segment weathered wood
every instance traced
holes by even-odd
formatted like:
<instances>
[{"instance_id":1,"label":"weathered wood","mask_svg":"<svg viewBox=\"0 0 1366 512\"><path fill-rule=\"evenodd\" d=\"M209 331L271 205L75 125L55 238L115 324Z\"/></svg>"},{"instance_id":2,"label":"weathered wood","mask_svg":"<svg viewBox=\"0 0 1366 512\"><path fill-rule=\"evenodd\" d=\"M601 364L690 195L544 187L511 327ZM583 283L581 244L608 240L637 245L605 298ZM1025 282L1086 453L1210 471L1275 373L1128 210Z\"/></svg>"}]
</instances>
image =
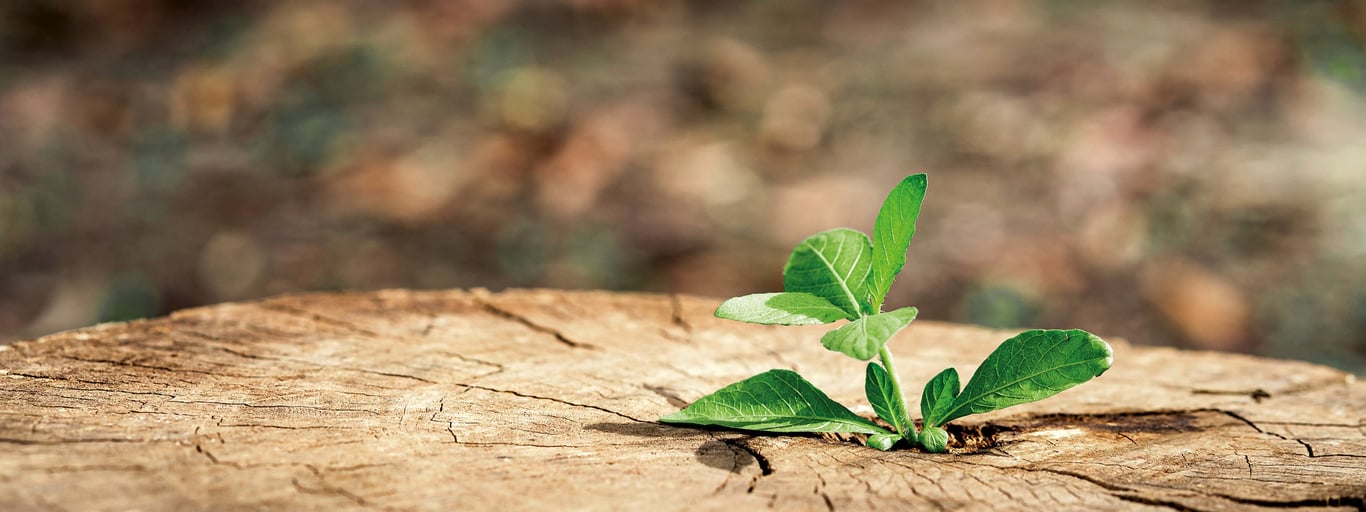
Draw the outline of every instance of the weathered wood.
<instances>
[{"instance_id":1,"label":"weathered wood","mask_svg":"<svg viewBox=\"0 0 1366 512\"><path fill-rule=\"evenodd\" d=\"M847 440L809 436L771 436L664 426L655 419L723 385L774 367L792 368L862 414L873 415L862 395L862 364L823 349L817 341L824 328L761 327L713 319L711 299L593 292L521 291L501 293L384 291L375 293L302 295L183 311L165 319L92 327L2 348L0 363L0 509L118 510L383 508L472 510L523 509L740 510L930 509L1051 510L1135 509L1222 510L1293 507L1359 509L1366 498L1366 388L1349 374L1312 364L1216 353L1137 347L1116 341L1116 366L1101 378L1042 402L957 421L958 453L878 452ZM908 385L914 389L949 364L966 373L1010 333L920 320L892 341Z\"/></svg>"}]
</instances>

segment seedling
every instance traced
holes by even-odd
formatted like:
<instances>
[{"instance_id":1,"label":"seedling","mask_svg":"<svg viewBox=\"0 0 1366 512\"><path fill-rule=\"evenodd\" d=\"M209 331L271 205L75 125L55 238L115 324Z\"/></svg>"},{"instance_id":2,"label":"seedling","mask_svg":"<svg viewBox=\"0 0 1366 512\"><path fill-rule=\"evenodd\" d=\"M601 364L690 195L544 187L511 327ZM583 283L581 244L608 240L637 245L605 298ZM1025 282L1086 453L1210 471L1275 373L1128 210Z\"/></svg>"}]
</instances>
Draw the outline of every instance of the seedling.
<instances>
[{"instance_id":1,"label":"seedling","mask_svg":"<svg viewBox=\"0 0 1366 512\"><path fill-rule=\"evenodd\" d=\"M727 386L660 420L667 423L707 425L766 432L827 432L867 434L866 445L885 451L902 442L934 452L946 452L949 436L943 425L958 418L1047 398L1102 374L1112 365L1113 351L1101 338L1081 330L1029 330L1007 340L984 360L961 390L956 369L947 368L926 383L920 405L922 424L918 432L907 407L887 340L914 320L918 310L912 306L882 313L883 302L894 279L902 270L928 184L925 174L907 177L889 193L876 219L871 240L862 232L842 227L805 238L792 252L784 269L784 292L754 294L728 299L717 308L716 317L766 325L806 325L850 321L821 337L826 348L867 362L865 392L876 415L891 426L891 430L849 411L792 370L774 369Z\"/></svg>"}]
</instances>

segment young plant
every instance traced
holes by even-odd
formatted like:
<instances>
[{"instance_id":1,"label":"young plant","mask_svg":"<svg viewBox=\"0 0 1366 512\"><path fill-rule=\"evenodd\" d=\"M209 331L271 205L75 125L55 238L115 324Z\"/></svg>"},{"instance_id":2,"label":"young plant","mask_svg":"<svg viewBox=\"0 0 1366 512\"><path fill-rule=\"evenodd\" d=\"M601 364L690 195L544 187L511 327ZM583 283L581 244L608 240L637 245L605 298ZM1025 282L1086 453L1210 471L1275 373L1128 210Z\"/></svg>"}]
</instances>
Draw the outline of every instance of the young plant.
<instances>
[{"instance_id":1,"label":"young plant","mask_svg":"<svg viewBox=\"0 0 1366 512\"><path fill-rule=\"evenodd\" d=\"M949 367L930 380L923 390L920 406L922 425L918 432L907 408L893 357L886 345L890 338L914 320L918 310L912 306L882 313L883 302L892 283L902 269L928 183L925 174L906 177L889 193L875 221L872 240L862 232L841 228L819 233L801 242L793 251L784 269L784 292L754 294L725 300L715 312L716 317L766 325L802 325L850 322L822 336L821 343L829 349L869 363L866 369L865 393L876 415L892 427L891 431L848 410L792 370L774 369L725 387L660 420L667 423L706 425L767 432L834 432L867 434L866 445L886 451L901 441L935 452L946 452L948 439L945 423L962 417L1043 399L1103 374L1112 364L1113 350L1101 338L1081 330L1029 330L1007 340L983 361L965 387L960 388L957 372Z\"/></svg>"}]
</instances>

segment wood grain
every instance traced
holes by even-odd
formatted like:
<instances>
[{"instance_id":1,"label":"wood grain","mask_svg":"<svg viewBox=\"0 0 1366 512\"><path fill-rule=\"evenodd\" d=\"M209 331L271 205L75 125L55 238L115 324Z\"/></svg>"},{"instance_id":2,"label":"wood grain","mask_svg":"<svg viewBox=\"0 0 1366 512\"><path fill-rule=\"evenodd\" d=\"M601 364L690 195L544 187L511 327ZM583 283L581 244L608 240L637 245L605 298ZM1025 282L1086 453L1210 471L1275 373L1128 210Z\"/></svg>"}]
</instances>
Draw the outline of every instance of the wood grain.
<instances>
[{"instance_id":1,"label":"wood grain","mask_svg":"<svg viewBox=\"0 0 1366 512\"><path fill-rule=\"evenodd\" d=\"M477 290L302 295L183 311L168 318L91 327L0 348L0 503L5 510L384 509L831 510L1252 510L1266 508L1361 510L1366 499L1366 387L1349 374L1317 365L1236 355L1131 346L1117 340L1115 368L1094 381L1048 400L954 422L955 453L877 452L847 438L761 435L666 426L654 420L719 387L771 368L792 368L862 415L873 416L862 394L863 364L820 347L821 327L762 327L711 318L718 300L681 296L532 290L494 293ZM919 320L892 341L915 411L920 385L948 365L965 374L1011 332Z\"/></svg>"}]
</instances>

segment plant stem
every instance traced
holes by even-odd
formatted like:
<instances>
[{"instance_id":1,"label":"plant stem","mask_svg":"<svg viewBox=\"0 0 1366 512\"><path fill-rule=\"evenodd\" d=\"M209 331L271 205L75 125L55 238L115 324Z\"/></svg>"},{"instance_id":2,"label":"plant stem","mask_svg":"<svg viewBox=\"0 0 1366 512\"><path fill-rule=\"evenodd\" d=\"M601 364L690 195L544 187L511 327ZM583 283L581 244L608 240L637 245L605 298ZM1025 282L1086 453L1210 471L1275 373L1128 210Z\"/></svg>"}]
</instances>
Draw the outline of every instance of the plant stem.
<instances>
[{"instance_id":1,"label":"plant stem","mask_svg":"<svg viewBox=\"0 0 1366 512\"><path fill-rule=\"evenodd\" d=\"M884 344L879 353L882 364L888 375L891 384L892 390L900 400L899 402L901 409L901 417L909 421L911 417L906 407L906 401L902 389L900 378L895 368L893 356L887 346ZM918 437L913 423L904 426L905 431L899 432L909 443L914 444L918 442Z\"/></svg>"}]
</instances>

